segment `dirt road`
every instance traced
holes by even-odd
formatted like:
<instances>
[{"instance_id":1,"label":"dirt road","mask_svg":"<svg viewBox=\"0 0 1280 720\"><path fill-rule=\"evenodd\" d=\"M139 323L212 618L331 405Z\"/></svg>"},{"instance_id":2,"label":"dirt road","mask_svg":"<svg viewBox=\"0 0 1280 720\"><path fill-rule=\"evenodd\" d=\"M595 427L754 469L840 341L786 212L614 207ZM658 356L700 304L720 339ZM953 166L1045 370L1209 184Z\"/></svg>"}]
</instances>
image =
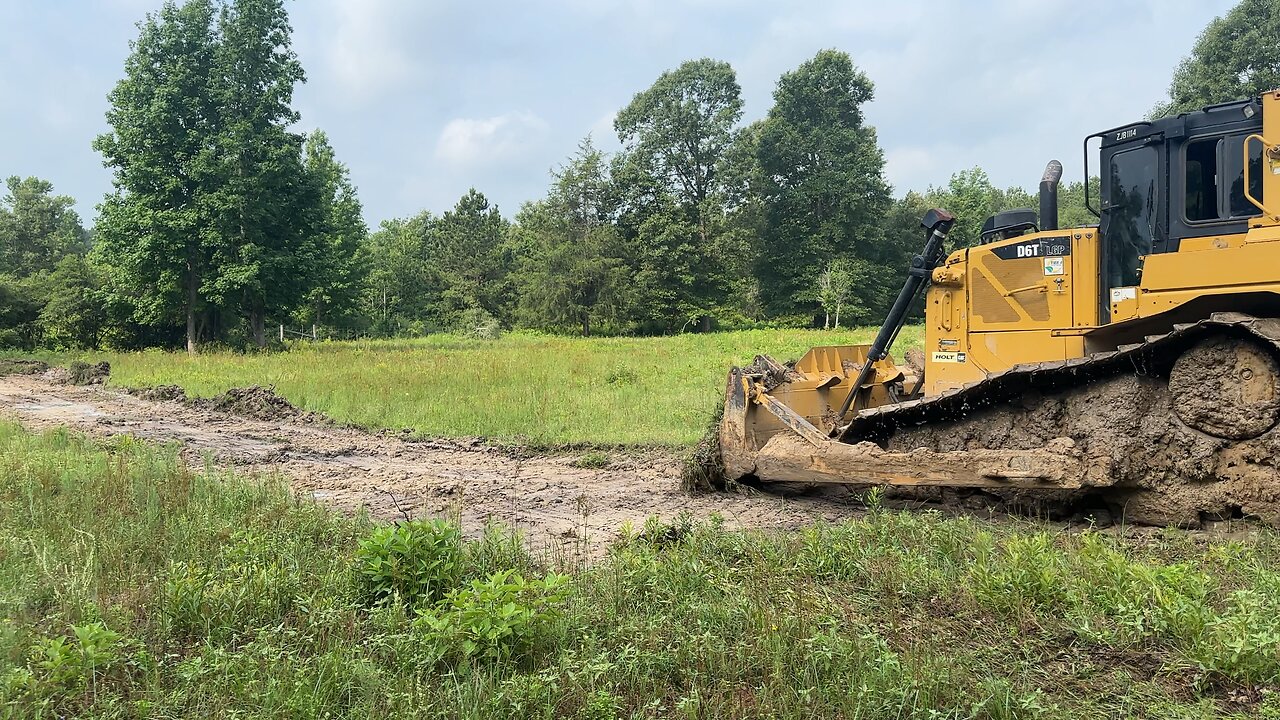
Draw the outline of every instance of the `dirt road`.
<instances>
[{"instance_id":1,"label":"dirt road","mask_svg":"<svg viewBox=\"0 0 1280 720\"><path fill-rule=\"evenodd\" d=\"M605 469L575 468L573 456L545 456L522 459L503 449L451 441L415 441L297 418L262 420L194 407L178 401L152 401L107 388L62 385L38 375L0 376L0 413L36 430L63 425L95 436L130 435L156 442L177 441L183 445L182 457L194 467L203 468L207 459L242 472L280 473L297 492L348 512L366 507L373 516L389 519L457 514L467 534L476 535L490 519L521 530L532 547L559 546L597 555L614 539L622 523L630 520L638 529L649 515L668 520L685 510L700 518L720 512L730 527L795 527L822 519L835 520L860 513L857 505L834 499L828 491L822 498L722 494L688 495L681 490L678 459L660 456L618 457Z\"/></svg>"}]
</instances>

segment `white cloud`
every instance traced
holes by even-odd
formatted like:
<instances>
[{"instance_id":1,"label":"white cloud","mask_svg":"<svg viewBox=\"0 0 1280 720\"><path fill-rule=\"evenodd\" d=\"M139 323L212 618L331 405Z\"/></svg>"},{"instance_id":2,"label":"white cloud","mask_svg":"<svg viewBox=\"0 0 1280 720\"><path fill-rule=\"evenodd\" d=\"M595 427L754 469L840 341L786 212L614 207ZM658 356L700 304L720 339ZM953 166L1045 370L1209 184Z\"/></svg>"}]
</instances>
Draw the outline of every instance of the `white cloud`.
<instances>
[{"instance_id":1,"label":"white cloud","mask_svg":"<svg viewBox=\"0 0 1280 720\"><path fill-rule=\"evenodd\" d=\"M331 0L324 21L329 26L314 47L300 47L300 55L309 50L321 56L327 74L338 87L346 100L364 102L375 99L404 84L423 72L407 33L418 23L415 16L420 9L395 0L363 0L359 3ZM308 37L299 35L300 44Z\"/></svg>"},{"instance_id":2,"label":"white cloud","mask_svg":"<svg viewBox=\"0 0 1280 720\"><path fill-rule=\"evenodd\" d=\"M487 118L456 118L448 122L441 131L436 147L436 158L453 166L470 167L490 165L524 156L544 139L549 127L545 120L530 112L514 112Z\"/></svg>"},{"instance_id":3,"label":"white cloud","mask_svg":"<svg viewBox=\"0 0 1280 720\"><path fill-rule=\"evenodd\" d=\"M621 145L614 127L614 123L617 113L616 111L611 111L598 118L595 122L591 124L588 131L596 148L612 151L619 149Z\"/></svg>"}]
</instances>

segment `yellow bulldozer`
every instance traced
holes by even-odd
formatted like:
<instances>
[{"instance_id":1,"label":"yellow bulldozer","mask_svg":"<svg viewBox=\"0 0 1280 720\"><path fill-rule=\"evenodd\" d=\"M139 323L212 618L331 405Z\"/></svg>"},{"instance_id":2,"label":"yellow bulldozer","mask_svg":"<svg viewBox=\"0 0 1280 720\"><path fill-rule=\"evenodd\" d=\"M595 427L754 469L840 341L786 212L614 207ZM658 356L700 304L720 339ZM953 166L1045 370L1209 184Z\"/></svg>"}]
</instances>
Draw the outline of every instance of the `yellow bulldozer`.
<instances>
[{"instance_id":1,"label":"yellow bulldozer","mask_svg":"<svg viewBox=\"0 0 1280 720\"><path fill-rule=\"evenodd\" d=\"M1039 188L1039 210L1005 211L985 220L980 244L943 254L954 217L936 209L923 218L925 249L913 258L906 282L872 345L814 347L792 365L763 356L729 374L718 440L725 478L778 482L905 486L987 494L1009 500L1100 501L1130 522L1194 526L1207 520L1249 516L1280 524L1280 222L1280 95L1279 91L1174 117L1123 125L1085 138L1085 177L1096 151L1101 197L1085 196L1085 205L1100 219L1097 225L1059 229L1056 195L1062 164L1050 162ZM924 357L899 365L887 354L922 291L924 295Z\"/></svg>"}]
</instances>

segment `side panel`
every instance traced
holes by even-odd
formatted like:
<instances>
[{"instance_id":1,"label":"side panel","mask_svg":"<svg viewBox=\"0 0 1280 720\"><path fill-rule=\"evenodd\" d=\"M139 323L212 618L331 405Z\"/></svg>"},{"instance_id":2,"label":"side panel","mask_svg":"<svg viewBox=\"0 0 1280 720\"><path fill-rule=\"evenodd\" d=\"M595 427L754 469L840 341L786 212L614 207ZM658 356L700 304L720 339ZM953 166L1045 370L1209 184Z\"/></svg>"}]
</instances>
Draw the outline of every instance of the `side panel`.
<instances>
[{"instance_id":1,"label":"side panel","mask_svg":"<svg viewBox=\"0 0 1280 720\"><path fill-rule=\"evenodd\" d=\"M968 281L971 327L972 331L1016 331L1073 327L1073 311L1072 244L1070 235L1055 232L1027 235L1012 241L970 248L968 261L969 273Z\"/></svg>"},{"instance_id":2,"label":"side panel","mask_svg":"<svg viewBox=\"0 0 1280 720\"><path fill-rule=\"evenodd\" d=\"M1100 252L1098 235L1096 228L1078 228L1072 230L1072 238L1073 250L1071 258L1073 289L1073 326L1077 328L1088 328L1097 326L1100 322L1101 278L1099 264Z\"/></svg>"},{"instance_id":3,"label":"side panel","mask_svg":"<svg viewBox=\"0 0 1280 720\"><path fill-rule=\"evenodd\" d=\"M1254 229L1242 235L1184 239L1178 252L1151 255L1145 258L1141 283L1131 300L1112 303L1112 321L1119 322L1171 313L1177 316L1169 322L1187 322L1201 318L1192 304L1211 306L1217 309L1264 312L1267 308L1230 306L1229 296L1276 296L1276 304L1280 305L1280 240L1275 227Z\"/></svg>"},{"instance_id":4,"label":"side panel","mask_svg":"<svg viewBox=\"0 0 1280 720\"><path fill-rule=\"evenodd\" d=\"M970 324L968 294L965 282L968 250L961 250L952 255L945 266L936 271L926 297L926 326L924 351L926 363L924 394L931 395L980 379L985 374L983 369L969 360L969 334Z\"/></svg>"},{"instance_id":5,"label":"side panel","mask_svg":"<svg viewBox=\"0 0 1280 720\"><path fill-rule=\"evenodd\" d=\"M1052 330L1030 330L1028 331L973 333L970 339L970 356L974 364L986 368L988 373L1002 371L1018 364L1065 360L1082 356L1084 352L1084 339L1079 336L1065 336L1057 334Z\"/></svg>"},{"instance_id":6,"label":"side panel","mask_svg":"<svg viewBox=\"0 0 1280 720\"><path fill-rule=\"evenodd\" d=\"M1084 354L1083 329L1097 324L1099 284L1097 231L1093 228L1075 228L1027 235L969 249L954 254L936 274L927 298L926 357L926 394L932 395L983 379L988 374L1003 371L1016 364L1069 359Z\"/></svg>"}]
</instances>

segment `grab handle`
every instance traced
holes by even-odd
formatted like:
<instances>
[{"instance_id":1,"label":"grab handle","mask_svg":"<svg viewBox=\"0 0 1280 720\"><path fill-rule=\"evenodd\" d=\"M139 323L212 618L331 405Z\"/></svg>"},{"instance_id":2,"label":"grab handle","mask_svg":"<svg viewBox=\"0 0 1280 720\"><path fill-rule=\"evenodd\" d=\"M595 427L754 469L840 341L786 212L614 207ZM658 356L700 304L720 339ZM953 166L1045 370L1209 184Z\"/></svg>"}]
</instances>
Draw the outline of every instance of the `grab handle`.
<instances>
[{"instance_id":1,"label":"grab handle","mask_svg":"<svg viewBox=\"0 0 1280 720\"><path fill-rule=\"evenodd\" d=\"M1243 145L1244 158L1243 163L1244 170L1243 175L1243 191L1246 199L1274 221L1280 222L1280 215L1270 209L1259 199L1254 197L1250 191L1251 182L1250 175L1250 161L1249 150L1250 142L1256 140L1262 144L1263 151L1262 156L1267 156L1270 161L1278 148L1271 148L1265 138L1258 134L1251 134L1245 138Z\"/></svg>"}]
</instances>

